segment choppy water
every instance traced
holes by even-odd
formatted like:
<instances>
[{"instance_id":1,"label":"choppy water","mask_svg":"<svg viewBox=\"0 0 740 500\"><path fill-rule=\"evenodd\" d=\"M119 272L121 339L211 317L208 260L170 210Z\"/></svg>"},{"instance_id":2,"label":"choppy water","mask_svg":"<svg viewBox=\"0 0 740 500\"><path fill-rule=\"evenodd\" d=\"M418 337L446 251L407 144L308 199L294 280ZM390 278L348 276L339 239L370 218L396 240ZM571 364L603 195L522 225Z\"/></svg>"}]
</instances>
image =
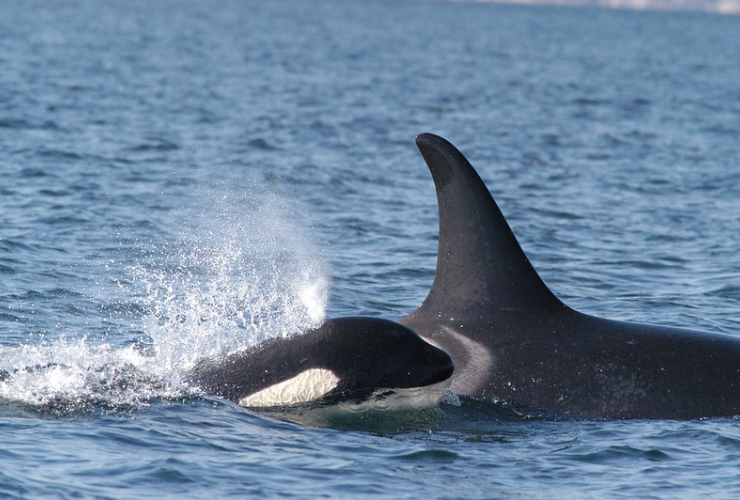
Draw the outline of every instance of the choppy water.
<instances>
[{"instance_id":1,"label":"choppy water","mask_svg":"<svg viewBox=\"0 0 740 500\"><path fill-rule=\"evenodd\" d=\"M0 3L0 364L0 496L145 498L250 496L439 498L556 497L736 497L740 490L740 427L735 419L694 422L558 422L520 419L506 410L467 400L435 410L352 415L288 414L308 428L195 394L180 382L181 372L198 358L297 331L327 316L367 314L396 320L414 309L428 293L436 258L436 202L432 180L412 142L424 130L441 134L460 147L482 174L544 281L571 306L597 315L739 334L740 270L740 33L737 16L538 8L439 2L5 2Z\"/></svg>"}]
</instances>

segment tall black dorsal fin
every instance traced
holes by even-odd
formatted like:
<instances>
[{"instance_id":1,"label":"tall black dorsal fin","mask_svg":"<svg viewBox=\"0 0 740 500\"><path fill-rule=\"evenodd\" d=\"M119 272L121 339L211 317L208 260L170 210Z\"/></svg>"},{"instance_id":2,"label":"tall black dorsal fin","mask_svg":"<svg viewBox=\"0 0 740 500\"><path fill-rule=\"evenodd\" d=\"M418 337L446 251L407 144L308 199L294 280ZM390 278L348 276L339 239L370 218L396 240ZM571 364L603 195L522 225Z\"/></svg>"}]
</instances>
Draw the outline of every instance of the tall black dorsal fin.
<instances>
[{"instance_id":1,"label":"tall black dorsal fin","mask_svg":"<svg viewBox=\"0 0 740 500\"><path fill-rule=\"evenodd\" d=\"M423 134L416 137L416 142L432 174L437 191L440 225L439 246L436 272L432 288L424 303L411 316L422 315L428 319L436 318L446 320L474 320L485 311L488 315L497 311L516 313L544 313L564 306L547 287L533 268L487 188L467 159L449 141L432 134Z\"/></svg>"}]
</instances>

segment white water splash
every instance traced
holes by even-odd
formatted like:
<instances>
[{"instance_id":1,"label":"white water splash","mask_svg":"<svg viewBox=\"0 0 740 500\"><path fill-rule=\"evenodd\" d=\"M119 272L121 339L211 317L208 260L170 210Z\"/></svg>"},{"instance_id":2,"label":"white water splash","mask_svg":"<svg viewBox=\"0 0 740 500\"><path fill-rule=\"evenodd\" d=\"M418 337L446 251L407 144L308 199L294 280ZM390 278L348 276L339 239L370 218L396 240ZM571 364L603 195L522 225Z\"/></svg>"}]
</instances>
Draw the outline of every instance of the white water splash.
<instances>
[{"instance_id":1,"label":"white water splash","mask_svg":"<svg viewBox=\"0 0 740 500\"><path fill-rule=\"evenodd\" d=\"M311 244L280 200L274 197L252 200L252 210L245 214L224 203L215 213L195 215L173 241L149 252L150 259L128 267L133 278L132 299L146 311L139 327L148 337L124 348L105 343L91 344L84 337L74 341L62 339L19 347L0 347L0 406L19 405L38 411L48 410L53 414L110 411L140 407L153 398L180 398L190 391L181 381L182 374L201 358L221 355L271 338L296 334L322 323L329 290L329 282L325 268Z\"/></svg>"},{"instance_id":2,"label":"white water splash","mask_svg":"<svg viewBox=\"0 0 740 500\"><path fill-rule=\"evenodd\" d=\"M59 339L50 343L43 342L37 345L26 345L19 348L3 348L0 352L0 366L4 367L0 375L0 401L3 406L15 406L34 412L49 413L56 416L86 412L98 413L138 408L154 397L177 397L182 395L182 390L173 387L166 378L157 376L152 368L153 360L143 355L133 347L115 348L110 345L89 345L84 338L73 341Z\"/></svg>"}]
</instances>

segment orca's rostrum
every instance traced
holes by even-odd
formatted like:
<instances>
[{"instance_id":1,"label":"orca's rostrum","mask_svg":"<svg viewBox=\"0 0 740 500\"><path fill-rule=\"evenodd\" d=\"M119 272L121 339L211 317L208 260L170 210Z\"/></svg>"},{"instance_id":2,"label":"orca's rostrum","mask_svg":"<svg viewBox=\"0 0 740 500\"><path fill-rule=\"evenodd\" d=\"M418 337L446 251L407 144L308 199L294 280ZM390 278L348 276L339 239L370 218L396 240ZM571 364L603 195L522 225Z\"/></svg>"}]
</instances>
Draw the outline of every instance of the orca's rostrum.
<instances>
[{"instance_id":1,"label":"orca's rostrum","mask_svg":"<svg viewBox=\"0 0 740 500\"><path fill-rule=\"evenodd\" d=\"M440 231L436 272L432 288L420 307L399 321L451 355L455 368L450 389L459 394L490 401L498 401L559 414L606 418L642 418L689 419L740 415L740 338L668 327L607 320L577 312L561 302L547 287L530 263L487 188L465 157L444 138L424 133L415 140L434 178L438 198Z\"/></svg>"}]
</instances>

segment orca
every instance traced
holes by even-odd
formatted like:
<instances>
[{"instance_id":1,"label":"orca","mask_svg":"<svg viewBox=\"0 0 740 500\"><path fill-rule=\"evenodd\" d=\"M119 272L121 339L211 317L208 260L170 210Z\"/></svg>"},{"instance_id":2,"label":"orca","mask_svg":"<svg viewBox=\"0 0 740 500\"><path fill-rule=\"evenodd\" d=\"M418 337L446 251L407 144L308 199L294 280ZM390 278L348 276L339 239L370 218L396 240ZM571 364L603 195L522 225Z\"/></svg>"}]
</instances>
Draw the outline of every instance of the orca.
<instances>
[{"instance_id":1,"label":"orca","mask_svg":"<svg viewBox=\"0 0 740 500\"><path fill-rule=\"evenodd\" d=\"M528 259L487 188L464 155L442 137L422 133L415 141L431 172L437 192L440 225L436 271L431 289L421 306L399 321L450 355L455 365L450 390L457 394L491 402L501 402L563 416L611 419L691 419L740 416L740 338L669 327L614 321L583 314L565 305L549 290Z\"/></svg>"},{"instance_id":2,"label":"orca","mask_svg":"<svg viewBox=\"0 0 740 500\"><path fill-rule=\"evenodd\" d=\"M363 402L381 391L428 388L433 397L420 398L433 405L441 401L443 388L447 387L454 368L451 358L444 352L426 342L412 330L396 322L376 318L348 317L327 320L319 327L294 336L267 341L252 348L217 359L207 359L199 362L186 377L187 382L207 393L230 400L242 406L253 408L285 407L317 402L328 405L349 402Z\"/></svg>"}]
</instances>

